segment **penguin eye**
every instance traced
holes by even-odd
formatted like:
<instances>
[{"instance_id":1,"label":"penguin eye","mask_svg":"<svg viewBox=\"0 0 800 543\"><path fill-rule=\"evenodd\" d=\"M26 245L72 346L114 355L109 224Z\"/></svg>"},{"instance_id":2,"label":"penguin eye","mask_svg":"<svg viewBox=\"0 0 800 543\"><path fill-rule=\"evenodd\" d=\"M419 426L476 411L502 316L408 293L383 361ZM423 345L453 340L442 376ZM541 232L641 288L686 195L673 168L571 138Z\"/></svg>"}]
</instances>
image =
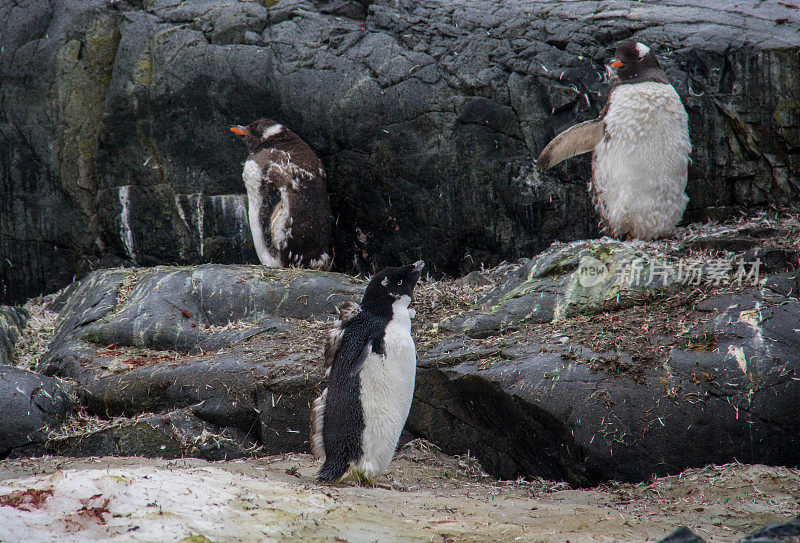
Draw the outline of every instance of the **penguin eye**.
<instances>
[{"instance_id":1,"label":"penguin eye","mask_svg":"<svg viewBox=\"0 0 800 543\"><path fill-rule=\"evenodd\" d=\"M401 285L402 285L403 281L404 280L400 279L397 284L398 286Z\"/></svg>"}]
</instances>

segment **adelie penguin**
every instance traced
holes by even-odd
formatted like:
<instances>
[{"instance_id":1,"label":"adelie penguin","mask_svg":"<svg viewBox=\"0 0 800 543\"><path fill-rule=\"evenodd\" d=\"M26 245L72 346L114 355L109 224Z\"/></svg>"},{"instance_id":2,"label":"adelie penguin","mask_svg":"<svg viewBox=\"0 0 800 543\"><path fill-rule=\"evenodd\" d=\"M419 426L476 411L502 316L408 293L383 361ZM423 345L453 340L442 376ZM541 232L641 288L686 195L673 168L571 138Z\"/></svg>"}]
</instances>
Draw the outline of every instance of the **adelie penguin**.
<instances>
[{"instance_id":1,"label":"adelie penguin","mask_svg":"<svg viewBox=\"0 0 800 543\"><path fill-rule=\"evenodd\" d=\"M670 234L680 220L689 198L684 193L687 181L690 144L687 114L677 93L670 83L651 49L640 42L623 42L616 50L615 58L611 65L619 79L611 90L607 103L597 119L578 124L559 134L543 150L537 161L538 170L543 171L575 155L593 151L592 166L593 179L590 186L595 206L601 217L607 233L620 238L656 239Z\"/></svg>"},{"instance_id":2,"label":"adelie penguin","mask_svg":"<svg viewBox=\"0 0 800 543\"><path fill-rule=\"evenodd\" d=\"M340 317L330 331L325 352L327 387L313 404L311 415L311 448L316 457L325 460L318 475L319 482L335 482L352 479L361 484L373 485L375 478L385 473L396 449L400 435L408 415L413 396L416 368L416 350L410 331L413 309L409 308L415 286L425 262L419 261L414 264L383 270L372 277L365 291L361 304L349 303L340 307Z\"/></svg>"},{"instance_id":3,"label":"adelie penguin","mask_svg":"<svg viewBox=\"0 0 800 543\"><path fill-rule=\"evenodd\" d=\"M320 160L306 143L290 129L270 119L260 119L246 126L233 126L229 130L242 136L250 154L245 163L242 176L247 190L250 228L258 257L263 266L284 267L293 266L328 270L332 262L328 252L331 242L331 216L324 169Z\"/></svg>"}]
</instances>

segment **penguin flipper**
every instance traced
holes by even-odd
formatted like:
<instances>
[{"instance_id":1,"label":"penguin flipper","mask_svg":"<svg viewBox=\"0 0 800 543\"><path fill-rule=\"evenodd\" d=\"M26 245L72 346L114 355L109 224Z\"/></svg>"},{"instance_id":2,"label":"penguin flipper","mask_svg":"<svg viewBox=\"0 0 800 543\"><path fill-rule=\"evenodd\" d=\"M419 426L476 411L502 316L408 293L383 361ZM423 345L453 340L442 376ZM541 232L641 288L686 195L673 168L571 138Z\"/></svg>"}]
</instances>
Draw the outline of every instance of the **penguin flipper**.
<instances>
[{"instance_id":1,"label":"penguin flipper","mask_svg":"<svg viewBox=\"0 0 800 543\"><path fill-rule=\"evenodd\" d=\"M331 367L340 347L344 333L344 325L362 310L360 305L351 301L346 301L339 308L339 317L333 324L329 332L324 352L325 377L329 379ZM325 407L328 391L327 387L318 398L313 401L310 417L310 447L315 458L325 461L326 457L324 446L323 431L325 412Z\"/></svg>"},{"instance_id":2,"label":"penguin flipper","mask_svg":"<svg viewBox=\"0 0 800 543\"><path fill-rule=\"evenodd\" d=\"M602 120L595 119L575 125L562 132L550 141L537 159L537 167L540 171L544 171L571 157L592 151L601 140L604 132L604 124Z\"/></svg>"},{"instance_id":3,"label":"penguin flipper","mask_svg":"<svg viewBox=\"0 0 800 543\"><path fill-rule=\"evenodd\" d=\"M316 479L320 482L336 482L346 475L352 464L362 457L361 434L364 428L363 414L359 397L360 383L360 372L367 358L373 351L372 340L356 334L346 334L334 360L331 369L328 388L324 394L324 400L322 423L316 427L321 433L325 459ZM319 441L315 434L312 434L312 442Z\"/></svg>"}]
</instances>

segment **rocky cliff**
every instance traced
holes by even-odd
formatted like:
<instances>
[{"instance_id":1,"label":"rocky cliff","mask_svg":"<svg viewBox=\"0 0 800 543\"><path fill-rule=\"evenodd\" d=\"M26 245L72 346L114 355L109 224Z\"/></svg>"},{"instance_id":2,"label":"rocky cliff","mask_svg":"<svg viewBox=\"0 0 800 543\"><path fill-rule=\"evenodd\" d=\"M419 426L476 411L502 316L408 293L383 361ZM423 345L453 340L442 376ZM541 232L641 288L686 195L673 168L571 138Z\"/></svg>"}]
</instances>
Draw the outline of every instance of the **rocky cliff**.
<instances>
[{"instance_id":1,"label":"rocky cliff","mask_svg":"<svg viewBox=\"0 0 800 543\"><path fill-rule=\"evenodd\" d=\"M603 65L618 41L632 37L652 45L687 107L694 147L689 181L690 217L701 216L708 207L781 203L799 198L800 146L800 12L787 3L589 1L449 0L312 1L148 0L26 0L0 4L0 300L15 302L59 287L97 267L128 262L136 265L255 262L240 172L245 150L225 127L268 115L290 126L310 143L326 164L336 225L336 268L349 272L424 257L435 272L455 273L537 252L553 242L595 236L598 227L584 188L589 173L586 159L573 160L550 176L534 176L529 165L547 140L568 124L594 116L603 105L608 88Z\"/></svg>"}]
</instances>

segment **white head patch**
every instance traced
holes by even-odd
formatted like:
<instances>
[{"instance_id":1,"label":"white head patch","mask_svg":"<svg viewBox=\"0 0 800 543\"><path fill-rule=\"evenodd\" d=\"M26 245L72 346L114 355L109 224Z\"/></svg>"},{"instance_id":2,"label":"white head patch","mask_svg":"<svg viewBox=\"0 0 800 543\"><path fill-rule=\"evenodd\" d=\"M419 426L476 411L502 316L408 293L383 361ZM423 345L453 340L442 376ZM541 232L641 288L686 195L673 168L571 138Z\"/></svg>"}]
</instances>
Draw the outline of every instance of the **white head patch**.
<instances>
[{"instance_id":1,"label":"white head patch","mask_svg":"<svg viewBox=\"0 0 800 543\"><path fill-rule=\"evenodd\" d=\"M388 285L388 277L384 277L382 281L381 280L381 285L385 287Z\"/></svg>"},{"instance_id":2,"label":"white head patch","mask_svg":"<svg viewBox=\"0 0 800 543\"><path fill-rule=\"evenodd\" d=\"M650 51L649 47L641 43L637 42L635 47L636 47L638 54L640 59L644 58Z\"/></svg>"},{"instance_id":3,"label":"white head patch","mask_svg":"<svg viewBox=\"0 0 800 543\"><path fill-rule=\"evenodd\" d=\"M265 129L262 135L262 139L267 139L272 136L279 134L284 128L284 126L280 124L275 124Z\"/></svg>"}]
</instances>

